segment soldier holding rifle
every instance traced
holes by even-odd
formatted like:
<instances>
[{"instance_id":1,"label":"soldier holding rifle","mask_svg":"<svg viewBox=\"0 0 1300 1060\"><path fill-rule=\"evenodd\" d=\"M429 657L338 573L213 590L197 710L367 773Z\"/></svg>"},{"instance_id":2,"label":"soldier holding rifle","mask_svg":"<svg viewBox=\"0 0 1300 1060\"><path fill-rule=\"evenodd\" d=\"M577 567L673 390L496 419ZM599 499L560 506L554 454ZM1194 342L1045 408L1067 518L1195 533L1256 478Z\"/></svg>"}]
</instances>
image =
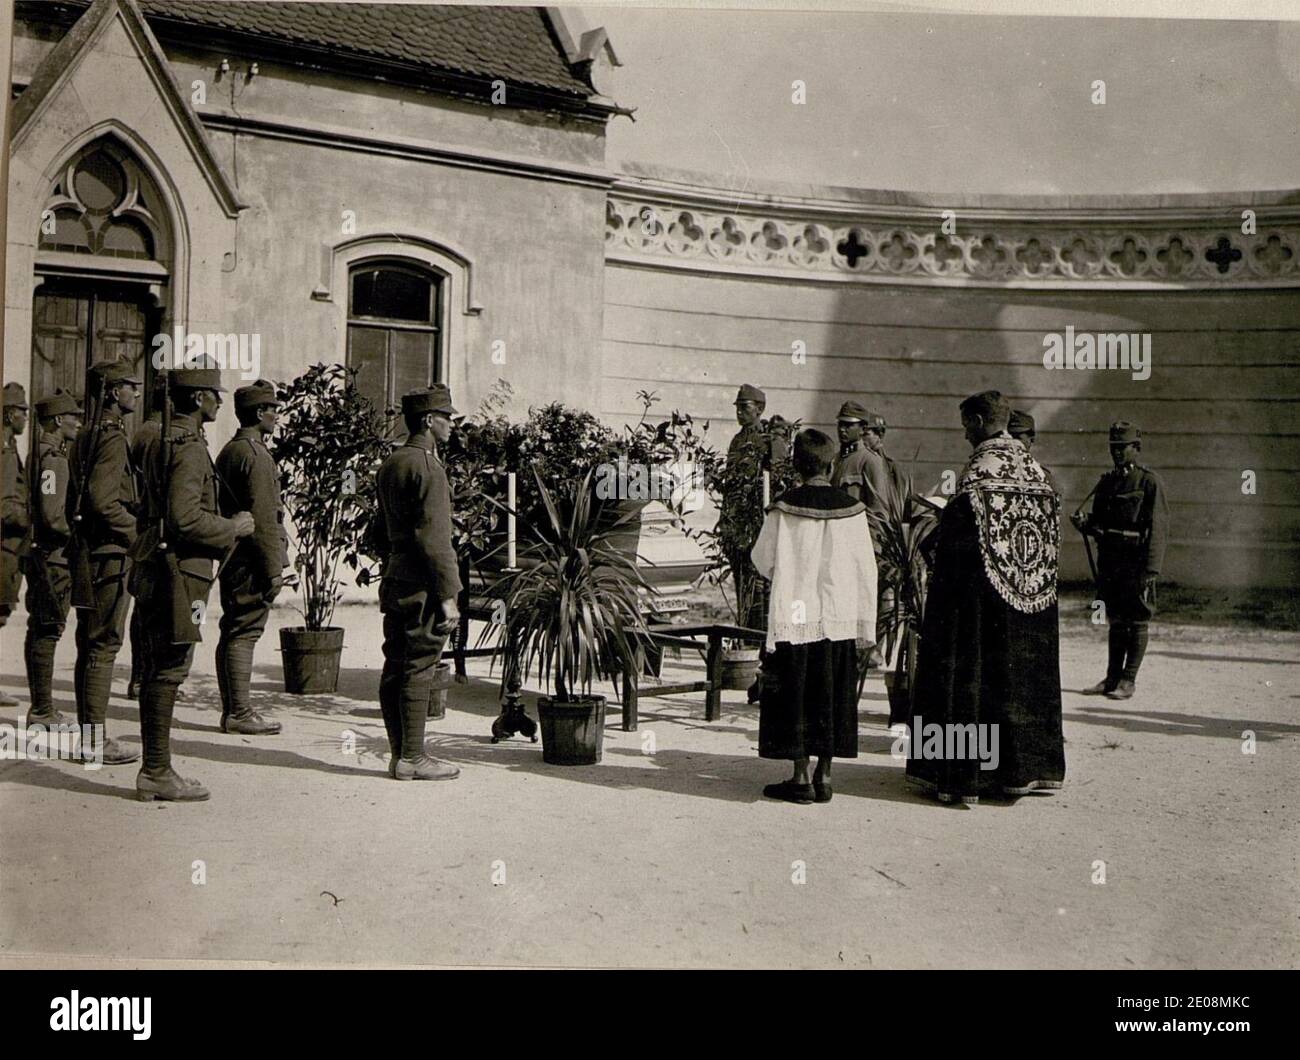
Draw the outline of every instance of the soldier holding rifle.
<instances>
[{"instance_id":1,"label":"soldier holding rifle","mask_svg":"<svg viewBox=\"0 0 1300 1060\"><path fill-rule=\"evenodd\" d=\"M215 469L203 437L203 426L215 420L221 401L220 370L213 368L190 368L169 373L171 403L164 402L163 423L159 438L145 452L146 511L148 530L141 537L139 578L135 582L138 605L143 609L144 659L140 704L144 760L136 782L137 795L141 800L200 801L209 798L208 790L194 780L183 778L172 768L169 737L177 691L189 672L214 578L214 564L228 556L239 539L250 536L256 528L253 516L244 510L227 519L219 514Z\"/></svg>"},{"instance_id":2,"label":"soldier holding rifle","mask_svg":"<svg viewBox=\"0 0 1300 1060\"><path fill-rule=\"evenodd\" d=\"M62 721L62 715L54 708L52 689L55 652L64 632L71 603L71 577L65 549L70 536L67 505L70 470L68 452L81 427L82 408L74 396L60 389L35 404L40 436L34 461L31 511L32 545L27 558L27 584L26 605L28 617L24 649L30 699L27 723L52 726Z\"/></svg>"}]
</instances>

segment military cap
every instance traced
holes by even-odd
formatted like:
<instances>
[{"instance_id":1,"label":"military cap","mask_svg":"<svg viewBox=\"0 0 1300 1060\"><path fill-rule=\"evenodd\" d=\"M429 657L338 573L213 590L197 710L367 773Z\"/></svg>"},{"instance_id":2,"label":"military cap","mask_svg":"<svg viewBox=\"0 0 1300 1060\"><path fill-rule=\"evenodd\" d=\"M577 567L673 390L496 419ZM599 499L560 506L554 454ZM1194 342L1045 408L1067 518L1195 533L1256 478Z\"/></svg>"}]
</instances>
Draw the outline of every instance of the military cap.
<instances>
[{"instance_id":1,"label":"military cap","mask_svg":"<svg viewBox=\"0 0 1300 1060\"><path fill-rule=\"evenodd\" d=\"M1111 445L1122 445L1140 441L1140 432L1137 426L1127 421L1120 420L1113 423L1109 430L1109 441Z\"/></svg>"},{"instance_id":2,"label":"military cap","mask_svg":"<svg viewBox=\"0 0 1300 1060\"><path fill-rule=\"evenodd\" d=\"M871 415L865 405L860 402L851 400L843 403L836 418L841 421L854 420L865 423L869 421Z\"/></svg>"},{"instance_id":3,"label":"military cap","mask_svg":"<svg viewBox=\"0 0 1300 1060\"><path fill-rule=\"evenodd\" d=\"M1008 433L1015 437L1026 435L1034 436L1036 432L1034 418L1029 414L1020 410L1013 410L1008 421Z\"/></svg>"},{"instance_id":4,"label":"military cap","mask_svg":"<svg viewBox=\"0 0 1300 1060\"><path fill-rule=\"evenodd\" d=\"M867 423L868 430L874 431L884 435L887 429L887 425L884 416L878 413L870 413Z\"/></svg>"},{"instance_id":5,"label":"military cap","mask_svg":"<svg viewBox=\"0 0 1300 1060\"><path fill-rule=\"evenodd\" d=\"M403 415L417 415L429 412L443 413L450 416L458 413L453 406L449 387L442 383L436 383L427 388L417 388L402 395L401 404Z\"/></svg>"},{"instance_id":6,"label":"military cap","mask_svg":"<svg viewBox=\"0 0 1300 1060\"><path fill-rule=\"evenodd\" d=\"M111 361L104 361L98 362L90 367L89 372L98 379L105 388L121 383L129 383L137 386L141 386L141 380L135 377L131 364L124 358Z\"/></svg>"},{"instance_id":7,"label":"military cap","mask_svg":"<svg viewBox=\"0 0 1300 1060\"><path fill-rule=\"evenodd\" d=\"M172 370L171 375L171 388L182 388L195 390L204 389L225 393L226 389L221 384L221 372L219 368L211 367L196 367Z\"/></svg>"},{"instance_id":8,"label":"military cap","mask_svg":"<svg viewBox=\"0 0 1300 1060\"><path fill-rule=\"evenodd\" d=\"M5 383L3 390L3 408L28 408L25 391L22 385L16 382Z\"/></svg>"},{"instance_id":9,"label":"military cap","mask_svg":"<svg viewBox=\"0 0 1300 1060\"><path fill-rule=\"evenodd\" d=\"M273 383L264 379L260 379L253 383L239 388L234 393L234 403L237 412L252 410L264 405L276 405L280 403Z\"/></svg>"},{"instance_id":10,"label":"military cap","mask_svg":"<svg viewBox=\"0 0 1300 1060\"><path fill-rule=\"evenodd\" d=\"M738 404L742 402L750 401L766 406L766 395L762 390L751 384L744 384L739 389L734 404Z\"/></svg>"},{"instance_id":11,"label":"military cap","mask_svg":"<svg viewBox=\"0 0 1300 1060\"><path fill-rule=\"evenodd\" d=\"M72 413L81 414L82 410L80 404L75 395L58 387L54 393L37 401L35 405L37 417L41 419Z\"/></svg>"}]
</instances>

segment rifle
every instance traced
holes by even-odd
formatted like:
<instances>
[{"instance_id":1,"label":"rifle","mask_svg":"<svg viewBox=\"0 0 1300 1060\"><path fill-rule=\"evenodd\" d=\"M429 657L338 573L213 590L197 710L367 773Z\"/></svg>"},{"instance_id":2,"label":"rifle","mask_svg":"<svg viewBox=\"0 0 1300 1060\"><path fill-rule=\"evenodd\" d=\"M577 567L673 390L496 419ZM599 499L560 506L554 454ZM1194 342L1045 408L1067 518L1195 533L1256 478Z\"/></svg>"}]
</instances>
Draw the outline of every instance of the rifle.
<instances>
[{"instance_id":1,"label":"rifle","mask_svg":"<svg viewBox=\"0 0 1300 1060\"><path fill-rule=\"evenodd\" d=\"M1087 559L1095 586L1100 588L1098 571L1091 547L1090 535L1086 527L1086 521L1080 526L1079 518L1083 513L1084 507L1093 496L1100 484L1100 480L1098 482L1080 504L1071 517L1071 522L1080 533L1083 538Z\"/></svg>"},{"instance_id":2,"label":"rifle","mask_svg":"<svg viewBox=\"0 0 1300 1060\"><path fill-rule=\"evenodd\" d=\"M81 512L88 489L92 462L97 451L103 427L103 388L95 373L89 373L86 397L92 408L90 432L78 436L75 451L80 478L76 495L69 513L69 541L66 549L71 580L71 604L78 609L92 609L96 606L94 590L93 573L88 545L85 540ZM82 437L87 438L89 445L82 447Z\"/></svg>"}]
</instances>

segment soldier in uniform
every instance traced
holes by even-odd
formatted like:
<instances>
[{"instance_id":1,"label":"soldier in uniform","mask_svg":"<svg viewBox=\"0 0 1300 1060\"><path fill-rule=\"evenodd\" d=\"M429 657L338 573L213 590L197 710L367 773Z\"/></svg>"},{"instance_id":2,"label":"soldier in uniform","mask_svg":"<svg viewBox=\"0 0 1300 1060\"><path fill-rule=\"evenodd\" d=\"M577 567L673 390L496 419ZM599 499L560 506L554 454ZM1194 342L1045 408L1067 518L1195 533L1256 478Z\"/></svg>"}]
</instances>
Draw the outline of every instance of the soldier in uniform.
<instances>
[{"instance_id":1,"label":"soldier in uniform","mask_svg":"<svg viewBox=\"0 0 1300 1060\"><path fill-rule=\"evenodd\" d=\"M881 500L887 487L887 468L877 449L865 437L873 416L861 402L845 401L836 417L840 448L832 466L831 483L867 505L869 511L882 511Z\"/></svg>"},{"instance_id":2,"label":"soldier in uniform","mask_svg":"<svg viewBox=\"0 0 1300 1060\"><path fill-rule=\"evenodd\" d=\"M137 536L137 491L123 418L135 410L139 383L127 361L99 362L90 369L91 393L99 395L99 426L82 427L72 449L68 503L71 548L88 558L88 564L72 564L73 579L72 600L77 607L75 689L79 725L94 726L102 738L103 763L111 765L135 761L139 754L107 736L106 720L115 660L122 644L129 602L127 587L130 564L129 552ZM90 751L83 743L83 754L89 758ZM90 584L78 584L86 576Z\"/></svg>"},{"instance_id":3,"label":"soldier in uniform","mask_svg":"<svg viewBox=\"0 0 1300 1060\"><path fill-rule=\"evenodd\" d=\"M8 383L3 386L3 431L2 474L3 498L0 510L0 629L4 626L18 600L22 581L21 558L26 549L30 529L26 473L18 446L18 438L26 429L28 406L24 389L19 383ZM6 693L0 692L0 705L15 706L19 701Z\"/></svg>"},{"instance_id":4,"label":"soldier in uniform","mask_svg":"<svg viewBox=\"0 0 1300 1060\"><path fill-rule=\"evenodd\" d=\"M144 457L151 443L160 436L164 403L168 400L165 386L166 376L160 371L154 378L149 411L145 420L135 430L130 439L130 458L137 475L137 493L142 499L145 495L146 485L143 477ZM127 698L138 701L143 662L143 649L142 614L139 605L131 607L129 626L129 645L131 656L131 671L127 691Z\"/></svg>"},{"instance_id":5,"label":"soldier in uniform","mask_svg":"<svg viewBox=\"0 0 1300 1060\"><path fill-rule=\"evenodd\" d=\"M269 610L282 585L282 572L288 562L277 466L265 443L276 427L278 404L274 384L263 379L235 391L235 411L241 427L219 453L216 464L220 484L219 499L222 514L231 517L244 510L252 513L256 527L254 533L240 542L219 575L222 613L216 663L222 706L221 731L251 735L271 735L281 732L281 724L254 711L250 701L250 680L255 647L267 624Z\"/></svg>"},{"instance_id":6,"label":"soldier in uniform","mask_svg":"<svg viewBox=\"0 0 1300 1060\"><path fill-rule=\"evenodd\" d=\"M1008 433L1022 444L1027 450L1031 451L1036 441L1036 425L1033 417L1026 412L1019 410L1013 410L1008 423ZM1049 482L1058 497L1063 495L1051 471L1040 463Z\"/></svg>"},{"instance_id":7,"label":"soldier in uniform","mask_svg":"<svg viewBox=\"0 0 1300 1060\"><path fill-rule=\"evenodd\" d=\"M769 583L758 574L750 554L763 522L761 483L763 473L788 462L789 444L784 421L776 415L766 422L761 418L766 406L765 392L751 384L744 384L739 389L734 404L740 429L730 442L727 452L719 528L733 544L727 558L732 573L739 623L749 628L765 630L767 621ZM761 698L762 670L748 691L748 701L753 704Z\"/></svg>"},{"instance_id":8,"label":"soldier in uniform","mask_svg":"<svg viewBox=\"0 0 1300 1060\"><path fill-rule=\"evenodd\" d=\"M1085 514L1082 505L1071 518L1077 530L1098 540L1097 581L1109 625L1108 663L1106 678L1088 690L1086 694L1103 694L1112 699L1130 699L1134 693L1136 679L1148 641L1148 624L1155 611L1154 585L1164 559L1168 536L1168 504L1163 484L1152 470L1136 462L1142 444L1137 426L1119 420L1110 426L1109 441L1114 468L1102 476L1093 492L1091 513Z\"/></svg>"},{"instance_id":9,"label":"soldier in uniform","mask_svg":"<svg viewBox=\"0 0 1300 1060\"><path fill-rule=\"evenodd\" d=\"M385 558L380 590L385 659L379 690L381 708L392 753L388 775L399 780L443 780L458 777L459 769L424 754L424 735L434 672L447 638L459 621L457 597L462 587L452 537L450 488L437 448L450 437L454 410L447 386L440 384L409 392L402 397L402 410L409 438L386 458L378 473L379 524L376 529L377 544Z\"/></svg>"},{"instance_id":10,"label":"soldier in uniform","mask_svg":"<svg viewBox=\"0 0 1300 1060\"><path fill-rule=\"evenodd\" d=\"M40 434L33 477L32 544L27 560L26 606L28 614L24 651L31 700L26 723L52 726L62 722L62 715L54 708L52 690L55 651L63 634L71 604L71 576L65 550L70 535L67 514L69 471L68 449L80 430L82 410L76 397L60 389L35 404Z\"/></svg>"},{"instance_id":11,"label":"soldier in uniform","mask_svg":"<svg viewBox=\"0 0 1300 1060\"><path fill-rule=\"evenodd\" d=\"M142 535L141 571L135 583L138 605L143 609L144 665L141 682L140 711L144 760L136 781L137 796L142 800L199 801L209 798L208 790L194 780L183 778L172 768L169 737L177 691L189 672L215 574L214 564L228 556L238 541L255 533L255 517L243 510L228 518L219 514L216 472L204 438L203 426L215 420L221 401L220 370L213 368L191 368L171 372L174 411L166 460L161 436L150 443L144 454L146 524L151 532ZM155 535L160 526L165 549Z\"/></svg>"}]
</instances>

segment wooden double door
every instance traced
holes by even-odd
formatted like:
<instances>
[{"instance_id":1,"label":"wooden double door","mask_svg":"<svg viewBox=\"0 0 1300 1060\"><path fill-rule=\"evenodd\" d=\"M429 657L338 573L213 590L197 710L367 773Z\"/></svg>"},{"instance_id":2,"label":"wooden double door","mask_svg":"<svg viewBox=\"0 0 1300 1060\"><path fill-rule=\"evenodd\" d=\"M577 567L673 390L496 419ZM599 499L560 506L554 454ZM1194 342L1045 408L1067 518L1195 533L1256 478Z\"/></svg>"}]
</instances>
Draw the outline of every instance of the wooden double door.
<instances>
[{"instance_id":1,"label":"wooden double door","mask_svg":"<svg viewBox=\"0 0 1300 1060\"><path fill-rule=\"evenodd\" d=\"M84 398L87 390L87 368L100 361L125 358L136 367L136 376L145 384L134 420L143 419L153 372L151 361L152 337L160 330L161 312L143 285L114 283L77 279L47 278L34 294L33 346L30 401L36 401L60 387Z\"/></svg>"}]
</instances>

